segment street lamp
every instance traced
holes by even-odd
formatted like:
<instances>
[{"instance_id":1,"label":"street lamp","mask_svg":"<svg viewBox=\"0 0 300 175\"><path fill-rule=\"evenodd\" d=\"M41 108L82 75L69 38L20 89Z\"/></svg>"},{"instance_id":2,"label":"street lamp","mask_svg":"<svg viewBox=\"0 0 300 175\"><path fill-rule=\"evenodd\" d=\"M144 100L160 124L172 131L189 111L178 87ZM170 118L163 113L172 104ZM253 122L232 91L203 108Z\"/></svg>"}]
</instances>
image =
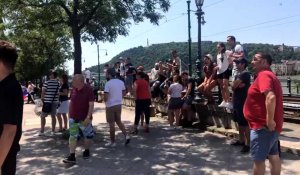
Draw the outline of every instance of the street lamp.
<instances>
[{"instance_id":1,"label":"street lamp","mask_svg":"<svg viewBox=\"0 0 300 175\"><path fill-rule=\"evenodd\" d=\"M189 68L188 66L189 71L189 75L192 76L192 70L191 55L191 30L190 15L190 6L191 0L187 0L188 12L188 39L189 55L188 59L189 63Z\"/></svg>"},{"instance_id":2,"label":"street lamp","mask_svg":"<svg viewBox=\"0 0 300 175\"><path fill-rule=\"evenodd\" d=\"M198 53L196 62L197 74L198 78L197 83L200 83L201 81L202 66L201 59L202 61L201 44L201 25L203 25L205 23L203 15L204 15L204 11L203 13L202 8L204 1L205 0L195 0L195 5L196 3L197 9L196 14L198 18Z\"/></svg>"},{"instance_id":3,"label":"street lamp","mask_svg":"<svg viewBox=\"0 0 300 175\"><path fill-rule=\"evenodd\" d=\"M99 51L102 50L106 52L106 57L107 55L107 49L99 49L99 45L97 43L97 47L98 61L98 82L100 86L100 79L101 81L100 72L100 60Z\"/></svg>"}]
</instances>

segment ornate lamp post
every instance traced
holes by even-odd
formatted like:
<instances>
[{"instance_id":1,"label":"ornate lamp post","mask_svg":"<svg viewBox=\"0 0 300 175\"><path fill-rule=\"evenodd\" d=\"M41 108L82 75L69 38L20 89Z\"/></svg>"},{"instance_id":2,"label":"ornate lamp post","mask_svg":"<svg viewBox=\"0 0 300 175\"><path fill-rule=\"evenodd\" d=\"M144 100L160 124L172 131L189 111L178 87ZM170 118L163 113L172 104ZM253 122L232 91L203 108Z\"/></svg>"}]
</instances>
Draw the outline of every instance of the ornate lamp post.
<instances>
[{"instance_id":1,"label":"ornate lamp post","mask_svg":"<svg viewBox=\"0 0 300 175\"><path fill-rule=\"evenodd\" d=\"M192 76L192 69L191 54L191 30L190 15L190 10L191 12L190 7L191 0L187 0L188 14L188 38L189 54L188 60L189 62L189 68L188 66L189 70L189 75Z\"/></svg>"},{"instance_id":2,"label":"ornate lamp post","mask_svg":"<svg viewBox=\"0 0 300 175\"><path fill-rule=\"evenodd\" d=\"M201 80L202 69L202 65L201 60L202 60L201 43L201 24L202 26L205 22L203 17L204 13L202 10L202 5L203 7L204 0L195 0L195 5L196 3L197 9L196 14L198 18L198 53L196 62L197 74L197 82L199 83Z\"/></svg>"},{"instance_id":3,"label":"ornate lamp post","mask_svg":"<svg viewBox=\"0 0 300 175\"><path fill-rule=\"evenodd\" d=\"M106 52L106 57L107 55L107 49L99 49L99 45L97 43L97 47L98 61L98 82L100 86L100 79L101 81L100 72L100 60L99 51L102 50Z\"/></svg>"}]
</instances>

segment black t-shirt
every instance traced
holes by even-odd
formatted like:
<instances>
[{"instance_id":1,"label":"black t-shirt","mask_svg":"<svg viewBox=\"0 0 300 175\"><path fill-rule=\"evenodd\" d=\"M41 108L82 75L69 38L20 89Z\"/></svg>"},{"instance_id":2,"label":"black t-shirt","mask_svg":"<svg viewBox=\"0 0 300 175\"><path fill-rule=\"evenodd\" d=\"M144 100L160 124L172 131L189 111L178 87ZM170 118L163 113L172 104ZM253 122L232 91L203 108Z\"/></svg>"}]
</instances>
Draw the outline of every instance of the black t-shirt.
<instances>
[{"instance_id":1,"label":"black t-shirt","mask_svg":"<svg viewBox=\"0 0 300 175\"><path fill-rule=\"evenodd\" d=\"M191 84L192 85L191 90L192 91L188 94L193 97L195 96L195 80L193 78L189 78L187 81L187 84L185 84L186 90L188 89L188 85Z\"/></svg>"},{"instance_id":2,"label":"black t-shirt","mask_svg":"<svg viewBox=\"0 0 300 175\"><path fill-rule=\"evenodd\" d=\"M62 84L62 85L59 90L59 92L64 92L62 91L66 89L69 90L69 87L67 83L66 83ZM66 95L59 95L59 101L63 102L61 101L67 101L68 100L68 96Z\"/></svg>"},{"instance_id":3,"label":"black t-shirt","mask_svg":"<svg viewBox=\"0 0 300 175\"><path fill-rule=\"evenodd\" d=\"M18 152L20 149L19 141L21 137L22 133L22 125L23 111L23 107L24 103L23 98L21 86L16 79L15 74L11 74L8 76L0 82L0 135L2 135L4 124L17 125L17 129L15 137L11 148L10 151Z\"/></svg>"},{"instance_id":4,"label":"black t-shirt","mask_svg":"<svg viewBox=\"0 0 300 175\"><path fill-rule=\"evenodd\" d=\"M241 88L237 88L234 90L233 97L233 102L234 106L244 105L247 95L248 90L250 86L251 77L249 72L245 71L237 75L236 74L235 80L239 79L240 80L245 84L245 86Z\"/></svg>"},{"instance_id":5,"label":"black t-shirt","mask_svg":"<svg viewBox=\"0 0 300 175\"><path fill-rule=\"evenodd\" d=\"M191 96L195 96L195 80L193 78L189 78L188 83L189 85L191 83L192 84L192 88L190 94Z\"/></svg>"}]
</instances>

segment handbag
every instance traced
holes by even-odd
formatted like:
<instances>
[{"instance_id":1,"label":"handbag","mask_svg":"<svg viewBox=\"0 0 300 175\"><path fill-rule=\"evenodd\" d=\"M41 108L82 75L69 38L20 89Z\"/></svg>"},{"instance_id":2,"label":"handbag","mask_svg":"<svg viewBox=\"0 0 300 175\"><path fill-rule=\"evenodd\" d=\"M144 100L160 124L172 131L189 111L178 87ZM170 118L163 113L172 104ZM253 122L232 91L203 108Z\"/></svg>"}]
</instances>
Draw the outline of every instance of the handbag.
<instances>
[{"instance_id":1,"label":"handbag","mask_svg":"<svg viewBox=\"0 0 300 175\"><path fill-rule=\"evenodd\" d=\"M42 112L47 113L51 113L52 109L52 104L56 95L58 89L58 85L55 92L55 94L52 99L51 103L47 102L48 103L45 102L43 103Z\"/></svg>"}]
</instances>

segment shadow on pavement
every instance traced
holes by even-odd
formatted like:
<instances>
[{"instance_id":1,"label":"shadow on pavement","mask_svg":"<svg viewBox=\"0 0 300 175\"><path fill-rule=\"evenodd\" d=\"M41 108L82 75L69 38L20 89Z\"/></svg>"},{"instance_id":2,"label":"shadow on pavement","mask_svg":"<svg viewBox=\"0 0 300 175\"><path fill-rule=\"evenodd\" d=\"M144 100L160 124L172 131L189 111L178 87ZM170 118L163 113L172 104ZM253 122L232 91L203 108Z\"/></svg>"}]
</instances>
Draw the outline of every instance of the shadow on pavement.
<instances>
[{"instance_id":1,"label":"shadow on pavement","mask_svg":"<svg viewBox=\"0 0 300 175\"><path fill-rule=\"evenodd\" d=\"M36 129L28 130L23 134L25 142L22 147L18 160L18 174L41 174L98 175L137 174L188 174L192 175L213 174L250 174L252 167L252 163L249 155L243 155L239 153L239 148L229 146L228 141L225 137L206 132L202 133L194 129L166 130L166 122L162 121L152 121L151 126L150 133L145 133L141 129L138 135L132 136L131 142L128 146L124 146L124 137L118 129L116 137L117 147L113 148L104 147L104 144L109 141L108 124L100 123L95 126L97 134L95 135L94 142L91 151L91 158L87 160L82 159L82 153L83 149L80 145L76 151L77 161L77 165L67 165L62 163L62 159L68 154L68 141L61 136L48 137L50 136L43 137L33 136L37 131ZM290 155L283 154L284 159L293 160L297 158ZM132 124L128 121L124 121L125 125ZM288 170L288 173L293 174L294 172Z\"/></svg>"}]
</instances>

